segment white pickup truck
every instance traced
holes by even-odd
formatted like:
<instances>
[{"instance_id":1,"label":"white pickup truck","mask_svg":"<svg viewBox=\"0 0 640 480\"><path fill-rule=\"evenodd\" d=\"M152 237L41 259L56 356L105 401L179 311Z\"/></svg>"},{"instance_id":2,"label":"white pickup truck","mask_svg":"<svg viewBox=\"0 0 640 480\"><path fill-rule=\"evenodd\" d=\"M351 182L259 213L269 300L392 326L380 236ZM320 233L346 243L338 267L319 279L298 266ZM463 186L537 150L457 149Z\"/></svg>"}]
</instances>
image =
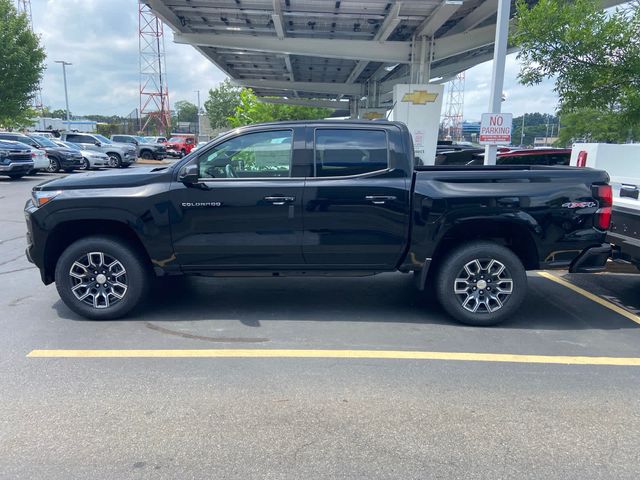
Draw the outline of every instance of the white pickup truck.
<instances>
[{"instance_id":1,"label":"white pickup truck","mask_svg":"<svg viewBox=\"0 0 640 480\"><path fill-rule=\"evenodd\" d=\"M611 144L589 143L575 143L572 149L570 165L580 167L591 167L607 171L610 176L610 183L612 187L613 197L612 220L607 239L614 247L613 252L614 257L635 264L640 270L640 144Z\"/></svg>"}]
</instances>

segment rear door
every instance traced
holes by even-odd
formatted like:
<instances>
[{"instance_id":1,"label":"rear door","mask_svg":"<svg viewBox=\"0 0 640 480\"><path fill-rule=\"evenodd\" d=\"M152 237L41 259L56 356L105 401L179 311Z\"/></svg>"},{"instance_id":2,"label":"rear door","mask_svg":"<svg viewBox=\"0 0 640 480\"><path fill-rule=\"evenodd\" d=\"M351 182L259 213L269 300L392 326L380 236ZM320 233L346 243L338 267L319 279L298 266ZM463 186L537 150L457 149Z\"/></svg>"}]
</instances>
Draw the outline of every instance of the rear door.
<instances>
[{"instance_id":1,"label":"rear door","mask_svg":"<svg viewBox=\"0 0 640 480\"><path fill-rule=\"evenodd\" d=\"M308 129L309 148L313 151L313 175L306 180L303 202L304 218L303 252L306 263L319 268L325 266L332 269L391 269L395 267L403 252L408 234L410 174L395 164L395 155L391 154L389 132L384 128L364 127L357 128L316 127Z\"/></svg>"}]
</instances>

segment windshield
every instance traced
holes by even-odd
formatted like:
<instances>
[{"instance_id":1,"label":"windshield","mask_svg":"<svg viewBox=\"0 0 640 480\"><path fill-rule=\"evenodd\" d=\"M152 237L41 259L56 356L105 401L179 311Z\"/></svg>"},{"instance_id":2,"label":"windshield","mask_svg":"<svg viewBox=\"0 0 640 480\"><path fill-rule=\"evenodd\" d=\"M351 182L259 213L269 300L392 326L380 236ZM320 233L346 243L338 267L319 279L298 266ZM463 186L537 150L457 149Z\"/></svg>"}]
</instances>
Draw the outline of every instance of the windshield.
<instances>
[{"instance_id":1,"label":"windshield","mask_svg":"<svg viewBox=\"0 0 640 480\"><path fill-rule=\"evenodd\" d=\"M138 136L134 136L134 137L139 143L143 143L147 144L148 143L152 143L145 137Z\"/></svg>"},{"instance_id":2,"label":"windshield","mask_svg":"<svg viewBox=\"0 0 640 480\"><path fill-rule=\"evenodd\" d=\"M39 145L40 146L44 147L55 148L59 146L47 138L39 136L34 136L32 137Z\"/></svg>"},{"instance_id":3,"label":"windshield","mask_svg":"<svg viewBox=\"0 0 640 480\"><path fill-rule=\"evenodd\" d=\"M181 137L171 137L169 141L170 142L179 143L184 142L185 138Z\"/></svg>"},{"instance_id":4,"label":"windshield","mask_svg":"<svg viewBox=\"0 0 640 480\"><path fill-rule=\"evenodd\" d=\"M103 136L98 134L94 134L94 137L100 141L101 142L107 144L112 144L113 142L109 139Z\"/></svg>"}]
</instances>

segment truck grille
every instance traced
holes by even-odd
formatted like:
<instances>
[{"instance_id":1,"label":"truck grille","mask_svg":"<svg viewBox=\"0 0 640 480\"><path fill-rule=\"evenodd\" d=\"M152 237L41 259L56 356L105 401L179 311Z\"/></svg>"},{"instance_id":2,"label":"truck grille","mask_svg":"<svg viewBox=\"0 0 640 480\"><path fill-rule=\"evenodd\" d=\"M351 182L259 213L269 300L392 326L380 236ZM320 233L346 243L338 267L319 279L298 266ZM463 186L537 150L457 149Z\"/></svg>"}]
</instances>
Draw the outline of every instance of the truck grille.
<instances>
[{"instance_id":1,"label":"truck grille","mask_svg":"<svg viewBox=\"0 0 640 480\"><path fill-rule=\"evenodd\" d=\"M10 152L9 157L12 162L29 162L33 159L32 158L30 153L21 153Z\"/></svg>"}]
</instances>

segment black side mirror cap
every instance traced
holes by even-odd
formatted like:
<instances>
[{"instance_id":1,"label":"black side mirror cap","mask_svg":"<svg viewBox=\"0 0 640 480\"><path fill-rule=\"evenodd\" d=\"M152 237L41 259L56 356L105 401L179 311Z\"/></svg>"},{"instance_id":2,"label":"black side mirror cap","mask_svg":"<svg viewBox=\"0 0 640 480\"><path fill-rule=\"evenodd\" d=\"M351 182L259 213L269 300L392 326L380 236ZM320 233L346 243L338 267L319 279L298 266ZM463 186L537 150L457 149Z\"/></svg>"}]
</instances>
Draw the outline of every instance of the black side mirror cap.
<instances>
[{"instance_id":1,"label":"black side mirror cap","mask_svg":"<svg viewBox=\"0 0 640 480\"><path fill-rule=\"evenodd\" d=\"M199 176L199 168L197 164L188 164L180 170L179 177L178 176L179 181L188 186L197 184Z\"/></svg>"}]
</instances>

